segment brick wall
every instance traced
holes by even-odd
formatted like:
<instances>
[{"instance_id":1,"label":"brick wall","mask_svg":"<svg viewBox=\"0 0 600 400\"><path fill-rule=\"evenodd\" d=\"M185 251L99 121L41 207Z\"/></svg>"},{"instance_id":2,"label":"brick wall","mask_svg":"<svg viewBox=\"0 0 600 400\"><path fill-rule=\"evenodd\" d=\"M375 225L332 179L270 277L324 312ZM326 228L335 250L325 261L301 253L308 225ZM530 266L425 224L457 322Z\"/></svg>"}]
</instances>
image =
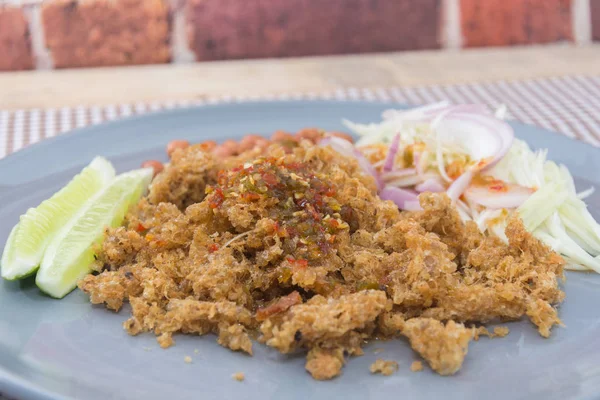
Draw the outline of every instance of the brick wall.
<instances>
[{"instance_id":1,"label":"brick wall","mask_svg":"<svg viewBox=\"0 0 600 400\"><path fill-rule=\"evenodd\" d=\"M30 69L34 66L31 48L30 34L27 20L23 10L20 8L5 7L0 9L0 71Z\"/></svg>"},{"instance_id":2,"label":"brick wall","mask_svg":"<svg viewBox=\"0 0 600 400\"><path fill-rule=\"evenodd\" d=\"M572 16L572 0L461 0L460 6L461 12L461 24L465 47L487 46L520 45L538 43L546 43L573 39Z\"/></svg>"},{"instance_id":3,"label":"brick wall","mask_svg":"<svg viewBox=\"0 0 600 400\"><path fill-rule=\"evenodd\" d=\"M600 0L34 0L0 0L0 70L13 70L54 67L63 68L160 63L248 58L279 57L467 47L523 45L555 42L586 43L592 40L600 41Z\"/></svg>"},{"instance_id":4,"label":"brick wall","mask_svg":"<svg viewBox=\"0 0 600 400\"><path fill-rule=\"evenodd\" d=\"M97 0L91 1L55 0L44 2L41 9L43 30L45 34L45 42L56 68L138 64L165 63L171 60L169 47L170 29L169 7L163 0L123 0L115 1Z\"/></svg>"},{"instance_id":5,"label":"brick wall","mask_svg":"<svg viewBox=\"0 0 600 400\"><path fill-rule=\"evenodd\" d=\"M207 60L237 58L280 57L424 49L439 48L440 0L253 0L188 0L187 11L190 45L198 60Z\"/></svg>"},{"instance_id":6,"label":"brick wall","mask_svg":"<svg viewBox=\"0 0 600 400\"><path fill-rule=\"evenodd\" d=\"M592 37L594 41L600 41L600 0L590 0L591 11L592 31Z\"/></svg>"}]
</instances>

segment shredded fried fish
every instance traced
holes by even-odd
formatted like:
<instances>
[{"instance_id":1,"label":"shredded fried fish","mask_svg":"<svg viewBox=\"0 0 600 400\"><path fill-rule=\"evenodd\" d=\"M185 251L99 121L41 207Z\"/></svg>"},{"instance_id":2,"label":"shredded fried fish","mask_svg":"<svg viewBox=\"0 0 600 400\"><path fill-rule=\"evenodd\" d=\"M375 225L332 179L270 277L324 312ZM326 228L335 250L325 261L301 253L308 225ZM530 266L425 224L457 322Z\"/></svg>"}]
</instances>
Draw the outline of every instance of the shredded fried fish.
<instances>
[{"instance_id":1,"label":"shredded fried fish","mask_svg":"<svg viewBox=\"0 0 600 400\"><path fill-rule=\"evenodd\" d=\"M90 296L90 301L117 311L128 301L132 315L123 325L130 335L153 331L162 347L173 345L175 333L203 335L212 332L221 346L251 354L254 334L258 335L258 341L283 353L302 351L307 353L306 370L316 379L330 379L340 374L349 357L362 354L365 342L378 338L406 337L414 350L439 374L452 375L461 368L471 340L483 336L505 336L509 330L499 328L491 334L479 325L495 320L529 319L546 338L554 325L561 325L556 307L565 297L558 284L563 275L563 259L529 234L519 219L511 219L506 230L508 244L480 232L474 222L464 223L446 195L425 193L419 197L423 212L400 212L392 202L379 199L373 178L364 174L356 160L342 156L330 148L317 146L311 141L291 136L258 151L251 149L234 156L217 157L200 145L175 151L170 164L155 179L148 194L127 216L126 226L109 230L97 257L96 273L83 278L78 286ZM386 365L372 367L377 371L389 371Z\"/></svg>"}]
</instances>

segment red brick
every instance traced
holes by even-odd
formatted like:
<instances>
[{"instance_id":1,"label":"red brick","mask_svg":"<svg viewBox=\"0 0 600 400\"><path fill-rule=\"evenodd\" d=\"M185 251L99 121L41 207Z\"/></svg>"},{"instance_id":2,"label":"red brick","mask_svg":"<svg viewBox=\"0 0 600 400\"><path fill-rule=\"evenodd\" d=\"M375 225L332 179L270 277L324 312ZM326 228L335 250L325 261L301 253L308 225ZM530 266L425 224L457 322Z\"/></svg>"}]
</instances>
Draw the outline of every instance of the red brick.
<instances>
[{"instance_id":1,"label":"red brick","mask_svg":"<svg viewBox=\"0 0 600 400\"><path fill-rule=\"evenodd\" d=\"M47 46L51 53L56 68L163 63L169 62L171 57L169 46L170 34L169 9L165 0L53 0L44 2L42 8L42 20Z\"/></svg>"},{"instance_id":2,"label":"red brick","mask_svg":"<svg viewBox=\"0 0 600 400\"><path fill-rule=\"evenodd\" d=\"M465 46L469 47L486 46L497 46L553 42L572 39L571 6L572 0L461 0L461 23Z\"/></svg>"},{"instance_id":3,"label":"red brick","mask_svg":"<svg viewBox=\"0 0 600 400\"><path fill-rule=\"evenodd\" d=\"M27 20L22 9L14 7L8 7L0 6L0 71L32 69L34 64L31 47L30 34Z\"/></svg>"},{"instance_id":4,"label":"red brick","mask_svg":"<svg viewBox=\"0 0 600 400\"><path fill-rule=\"evenodd\" d=\"M594 41L600 41L600 0L590 0L591 11L592 29L592 37Z\"/></svg>"},{"instance_id":5,"label":"red brick","mask_svg":"<svg viewBox=\"0 0 600 400\"><path fill-rule=\"evenodd\" d=\"M217 0L188 0L186 13L191 46L198 60L300 56L439 48L440 0Z\"/></svg>"}]
</instances>

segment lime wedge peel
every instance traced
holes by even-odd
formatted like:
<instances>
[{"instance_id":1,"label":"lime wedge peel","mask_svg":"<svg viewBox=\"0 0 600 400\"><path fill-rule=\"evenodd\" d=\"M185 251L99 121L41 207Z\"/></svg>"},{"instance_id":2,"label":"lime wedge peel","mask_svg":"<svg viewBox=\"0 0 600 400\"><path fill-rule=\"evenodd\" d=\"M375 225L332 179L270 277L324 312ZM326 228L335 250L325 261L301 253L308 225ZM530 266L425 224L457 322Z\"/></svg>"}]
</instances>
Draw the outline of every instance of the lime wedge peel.
<instances>
[{"instance_id":1,"label":"lime wedge peel","mask_svg":"<svg viewBox=\"0 0 600 400\"><path fill-rule=\"evenodd\" d=\"M0 264L1 266L10 265L12 270L19 271L25 271L30 269L29 264L22 261L14 257L15 243L16 234L20 224L16 224L12 229L7 240ZM24 272L24 275L20 275L15 277L14 279L20 279L25 278L35 273L35 268L29 273ZM4 275L5 269L3 266L2 270L2 274Z\"/></svg>"},{"instance_id":2,"label":"lime wedge peel","mask_svg":"<svg viewBox=\"0 0 600 400\"><path fill-rule=\"evenodd\" d=\"M49 245L45 253L39 270L36 277L36 284L42 291L55 298L62 298L76 287L77 281L90 272L94 257L93 245L99 243L103 240L105 227L116 227L120 225L130 207L138 202L147 189L151 181L153 173L153 169L140 169L119 175L104 189L93 197L78 213L55 237Z\"/></svg>"},{"instance_id":3,"label":"lime wedge peel","mask_svg":"<svg viewBox=\"0 0 600 400\"><path fill-rule=\"evenodd\" d=\"M84 205L93 195L99 192L115 179L115 170L109 161L101 157L97 157L66 185L49 199L42 202L38 207L29 209L26 213L20 217L20 221L13 229L5 246L1 261L1 274L4 279L11 280L20 279L32 275L38 268L48 244L57 233Z\"/></svg>"}]
</instances>

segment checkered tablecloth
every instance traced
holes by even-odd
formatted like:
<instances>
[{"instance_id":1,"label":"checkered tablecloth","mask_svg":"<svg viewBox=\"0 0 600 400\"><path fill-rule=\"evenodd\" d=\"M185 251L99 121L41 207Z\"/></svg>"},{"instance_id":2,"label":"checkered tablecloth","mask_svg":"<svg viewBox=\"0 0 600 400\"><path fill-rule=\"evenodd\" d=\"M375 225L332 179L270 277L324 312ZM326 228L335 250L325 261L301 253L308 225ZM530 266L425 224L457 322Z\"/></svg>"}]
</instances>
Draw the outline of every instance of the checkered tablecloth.
<instances>
[{"instance_id":1,"label":"checkered tablecloth","mask_svg":"<svg viewBox=\"0 0 600 400\"><path fill-rule=\"evenodd\" d=\"M272 101L282 101L298 99L318 99L386 101L417 105L448 99L451 103L482 103L494 108L504 103L508 108L508 117L526 123L540 126L586 142L600 148L600 76L573 76L517 81L499 81L484 83L360 89L354 88L341 88L333 92L309 93L293 93L268 96L227 96L191 101L171 101L86 107L76 107L45 109L0 110L0 158L38 141L64 133L74 129L115 119L173 108L188 107L206 104L263 100Z\"/></svg>"}]
</instances>

